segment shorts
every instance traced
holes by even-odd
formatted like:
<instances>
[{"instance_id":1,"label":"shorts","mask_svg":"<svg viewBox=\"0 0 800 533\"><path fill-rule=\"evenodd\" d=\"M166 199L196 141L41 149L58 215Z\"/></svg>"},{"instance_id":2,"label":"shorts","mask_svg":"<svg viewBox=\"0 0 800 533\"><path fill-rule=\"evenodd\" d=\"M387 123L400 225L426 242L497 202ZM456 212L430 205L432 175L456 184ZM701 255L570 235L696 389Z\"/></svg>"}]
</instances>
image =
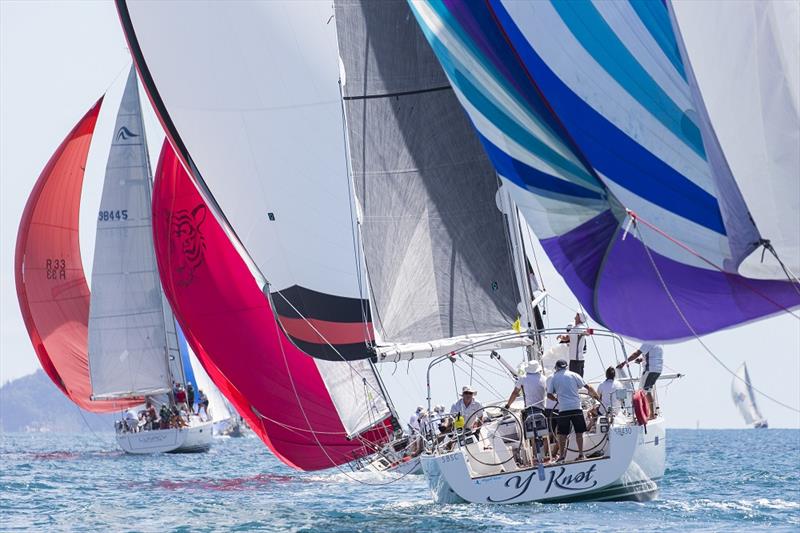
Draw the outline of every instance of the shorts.
<instances>
[{"instance_id":1,"label":"shorts","mask_svg":"<svg viewBox=\"0 0 800 533\"><path fill-rule=\"evenodd\" d=\"M582 433L586 432L586 423L582 410L569 410L560 412L556 420L557 433L560 435L568 435L573 428L576 433Z\"/></svg>"},{"instance_id":2,"label":"shorts","mask_svg":"<svg viewBox=\"0 0 800 533\"><path fill-rule=\"evenodd\" d=\"M544 413L547 419L549 431L553 434L555 432L557 420L559 415L559 411L554 409L545 409Z\"/></svg>"},{"instance_id":3,"label":"shorts","mask_svg":"<svg viewBox=\"0 0 800 533\"><path fill-rule=\"evenodd\" d=\"M584 369L585 361L583 360L569 360L569 371L579 374L582 378L584 374Z\"/></svg>"},{"instance_id":4,"label":"shorts","mask_svg":"<svg viewBox=\"0 0 800 533\"><path fill-rule=\"evenodd\" d=\"M640 388L646 391L650 391L656 382L660 375L660 372L653 372L647 371L642 375L640 384Z\"/></svg>"}]
</instances>

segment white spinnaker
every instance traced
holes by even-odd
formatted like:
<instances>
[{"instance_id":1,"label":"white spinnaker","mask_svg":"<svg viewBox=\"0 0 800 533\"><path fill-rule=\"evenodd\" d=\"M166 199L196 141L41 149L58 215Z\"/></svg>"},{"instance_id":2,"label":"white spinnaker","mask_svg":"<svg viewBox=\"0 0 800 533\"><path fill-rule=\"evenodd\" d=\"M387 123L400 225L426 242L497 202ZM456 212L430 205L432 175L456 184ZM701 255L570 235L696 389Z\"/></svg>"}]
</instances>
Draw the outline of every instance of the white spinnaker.
<instances>
[{"instance_id":1,"label":"white spinnaker","mask_svg":"<svg viewBox=\"0 0 800 533\"><path fill-rule=\"evenodd\" d=\"M747 371L746 364L742 364L736 371L736 376L733 380L731 388L732 399L738 408L746 424L751 425L764 419L759 411L750 385L749 373Z\"/></svg>"},{"instance_id":2,"label":"white spinnaker","mask_svg":"<svg viewBox=\"0 0 800 533\"><path fill-rule=\"evenodd\" d=\"M271 293L297 285L326 294L362 299L367 297L357 253L353 224L355 217L346 160L340 92L336 34L331 3L274 1L182 4L178 2L130 2L126 4L139 46L161 100L206 186L250 258L268 281ZM315 360L348 434L357 433L376 411L373 405L359 397L365 378L371 394L382 395L373 370L366 364L341 362L342 370ZM381 397L382 411L388 416L386 401Z\"/></svg>"},{"instance_id":3,"label":"white spinnaker","mask_svg":"<svg viewBox=\"0 0 800 533\"><path fill-rule=\"evenodd\" d=\"M800 3L793 1L738 0L725 1L672 1L674 16L713 127L734 177L762 237L769 240L783 262L796 274L800 271L800 178L800 40ZM758 248L740 265L739 272L747 276L768 279L786 279L786 274L769 252L761 261L762 249Z\"/></svg>"},{"instance_id":4,"label":"white spinnaker","mask_svg":"<svg viewBox=\"0 0 800 533\"><path fill-rule=\"evenodd\" d=\"M274 292L296 285L327 294L357 298L363 297L354 247L350 192L343 135L336 37L332 5L326 2L270 1L184 4L180 2L131 2L126 4L143 56L165 108L206 185L238 237Z\"/></svg>"},{"instance_id":5,"label":"white spinnaker","mask_svg":"<svg viewBox=\"0 0 800 533\"><path fill-rule=\"evenodd\" d=\"M93 398L129 397L170 391L170 374L167 362L167 339L160 281L153 247L151 209L151 176L135 71L131 69L119 109L107 166L98 218L92 278L89 325L89 362Z\"/></svg>"},{"instance_id":6,"label":"white spinnaker","mask_svg":"<svg viewBox=\"0 0 800 533\"><path fill-rule=\"evenodd\" d=\"M198 389L195 393L195 402L199 395L201 389L207 397L209 401L208 411L214 423L220 422L230 419L232 415L224 398L204 369L191 348L187 342L186 347L188 351L189 359Z\"/></svg>"}]
</instances>

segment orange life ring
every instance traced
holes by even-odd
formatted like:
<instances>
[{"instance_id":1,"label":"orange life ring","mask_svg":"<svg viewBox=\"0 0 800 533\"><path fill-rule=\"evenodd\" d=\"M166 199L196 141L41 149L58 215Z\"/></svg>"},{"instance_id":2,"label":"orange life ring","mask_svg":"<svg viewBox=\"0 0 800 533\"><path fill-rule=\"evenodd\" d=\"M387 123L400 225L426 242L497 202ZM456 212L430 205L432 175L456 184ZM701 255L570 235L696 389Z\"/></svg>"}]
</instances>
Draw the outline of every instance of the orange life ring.
<instances>
[{"instance_id":1,"label":"orange life ring","mask_svg":"<svg viewBox=\"0 0 800 533\"><path fill-rule=\"evenodd\" d=\"M646 425L650 417L649 403L645 391L639 390L633 394L633 404L635 416L638 424L641 425Z\"/></svg>"}]
</instances>

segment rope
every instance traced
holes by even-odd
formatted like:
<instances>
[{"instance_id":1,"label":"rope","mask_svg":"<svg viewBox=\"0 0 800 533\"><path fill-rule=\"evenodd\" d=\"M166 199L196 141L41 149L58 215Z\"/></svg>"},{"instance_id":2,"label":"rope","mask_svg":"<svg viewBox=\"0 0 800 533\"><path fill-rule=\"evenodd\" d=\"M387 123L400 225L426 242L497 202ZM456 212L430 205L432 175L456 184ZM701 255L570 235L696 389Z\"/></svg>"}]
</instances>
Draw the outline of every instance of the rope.
<instances>
[{"instance_id":1,"label":"rope","mask_svg":"<svg viewBox=\"0 0 800 533\"><path fill-rule=\"evenodd\" d=\"M645 242L637 225L634 223L634 229L646 252L648 258L664 290L676 311L693 336L710 356L731 375L736 379L750 386L752 389L773 402L796 413L800 413L800 409L794 407L782 402L758 389L741 378L732 370L707 346L687 319L670 291L657 266L648 247ZM659 233L666 236L664 233L659 231ZM635 216L629 211L632 217ZM674 242L678 242L670 238Z\"/></svg>"},{"instance_id":2,"label":"rope","mask_svg":"<svg viewBox=\"0 0 800 533\"><path fill-rule=\"evenodd\" d=\"M701 255L688 246L668 234L656 226L643 219L631 210L627 210L628 214L634 222L634 228L638 236L640 241L644 244L642 237L636 222L641 222L654 231L720 272L726 275L730 274L714 263ZM736 276L735 280L739 281L742 285L800 321L800 316L796 314L786 307L775 301L770 297L748 283L740 276ZM650 259L655 267L654 261L651 256L650 250L645 245L644 247Z\"/></svg>"}]
</instances>

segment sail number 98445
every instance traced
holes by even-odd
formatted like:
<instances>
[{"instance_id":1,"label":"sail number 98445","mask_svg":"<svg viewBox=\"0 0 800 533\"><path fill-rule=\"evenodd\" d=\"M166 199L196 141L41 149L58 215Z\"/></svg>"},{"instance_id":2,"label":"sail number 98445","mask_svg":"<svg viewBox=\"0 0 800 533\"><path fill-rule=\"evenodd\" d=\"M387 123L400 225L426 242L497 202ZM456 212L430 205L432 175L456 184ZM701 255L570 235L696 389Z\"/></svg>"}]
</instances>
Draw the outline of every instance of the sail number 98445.
<instances>
[{"instance_id":1,"label":"sail number 98445","mask_svg":"<svg viewBox=\"0 0 800 533\"><path fill-rule=\"evenodd\" d=\"M99 212L98 221L105 221L124 220L128 220L128 210L100 210Z\"/></svg>"}]
</instances>

